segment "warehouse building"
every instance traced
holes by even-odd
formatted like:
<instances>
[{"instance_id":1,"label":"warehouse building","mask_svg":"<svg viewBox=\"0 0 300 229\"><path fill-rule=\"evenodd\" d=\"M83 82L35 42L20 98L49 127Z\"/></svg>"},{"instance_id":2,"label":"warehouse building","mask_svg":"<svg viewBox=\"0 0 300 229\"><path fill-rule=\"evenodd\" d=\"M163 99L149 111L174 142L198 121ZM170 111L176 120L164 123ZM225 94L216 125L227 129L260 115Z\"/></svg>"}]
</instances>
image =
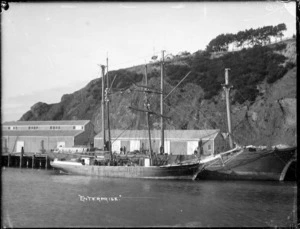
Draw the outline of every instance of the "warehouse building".
<instances>
[{"instance_id":1,"label":"warehouse building","mask_svg":"<svg viewBox=\"0 0 300 229\"><path fill-rule=\"evenodd\" d=\"M21 152L22 147L24 148L24 152L38 153L53 150L60 147L86 146L91 143L93 143L93 139L95 135L92 123L88 120L66 120L62 121L18 121L6 122L2 124L2 152L9 153Z\"/></svg>"},{"instance_id":2,"label":"warehouse building","mask_svg":"<svg viewBox=\"0 0 300 229\"><path fill-rule=\"evenodd\" d=\"M220 130L165 130L164 133L164 152L168 154L177 155L190 155L196 153L194 152L201 148L201 152L205 155L209 155L218 153L224 151L228 149L228 145L222 134L221 135ZM113 152L120 153L120 150L125 148L127 152L132 152L136 150L142 152L145 150L149 150L149 139L148 130L111 130L112 150ZM150 130L151 140L151 144L153 152L158 153L160 152L161 140L161 130ZM94 143L95 148L103 148L103 136L102 132L95 136Z\"/></svg>"}]
</instances>

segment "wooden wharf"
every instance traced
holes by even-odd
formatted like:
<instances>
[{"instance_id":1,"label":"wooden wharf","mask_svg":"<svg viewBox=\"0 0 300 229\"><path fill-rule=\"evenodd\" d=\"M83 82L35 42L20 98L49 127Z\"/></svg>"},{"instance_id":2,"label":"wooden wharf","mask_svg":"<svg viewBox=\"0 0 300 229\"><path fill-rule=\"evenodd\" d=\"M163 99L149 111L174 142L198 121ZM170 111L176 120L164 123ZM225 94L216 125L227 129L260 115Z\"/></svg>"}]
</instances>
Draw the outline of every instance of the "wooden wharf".
<instances>
[{"instance_id":1,"label":"wooden wharf","mask_svg":"<svg viewBox=\"0 0 300 229\"><path fill-rule=\"evenodd\" d=\"M1 155L1 166L4 167L16 167L23 168L42 169L47 169L51 168L50 161L50 159L48 155L44 153L7 153Z\"/></svg>"}]
</instances>

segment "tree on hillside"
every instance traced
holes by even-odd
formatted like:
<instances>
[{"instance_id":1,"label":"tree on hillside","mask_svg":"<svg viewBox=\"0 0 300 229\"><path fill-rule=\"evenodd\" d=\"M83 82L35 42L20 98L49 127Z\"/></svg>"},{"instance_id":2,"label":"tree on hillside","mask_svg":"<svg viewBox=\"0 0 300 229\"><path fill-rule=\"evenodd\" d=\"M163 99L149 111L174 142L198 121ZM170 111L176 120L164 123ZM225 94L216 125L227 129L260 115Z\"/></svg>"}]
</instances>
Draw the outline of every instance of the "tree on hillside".
<instances>
[{"instance_id":1,"label":"tree on hillside","mask_svg":"<svg viewBox=\"0 0 300 229\"><path fill-rule=\"evenodd\" d=\"M283 31L286 31L287 29L285 24L283 23L281 24L279 24L275 27L277 27L277 36L281 37L280 38L281 41L283 39L281 38L285 35L283 35Z\"/></svg>"},{"instance_id":2,"label":"tree on hillside","mask_svg":"<svg viewBox=\"0 0 300 229\"><path fill-rule=\"evenodd\" d=\"M246 44L246 46L262 45L270 44L271 40L271 37L275 37L276 41L278 36L282 41L283 33L286 29L286 24L282 23L275 26L268 26L260 27L256 29L252 29L241 31L235 34L221 34L216 37L210 41L205 50L209 52L224 51L228 51L229 44L234 44L238 47L244 48Z\"/></svg>"},{"instance_id":3,"label":"tree on hillside","mask_svg":"<svg viewBox=\"0 0 300 229\"><path fill-rule=\"evenodd\" d=\"M211 40L207 47L207 51L213 52L222 51L228 51L228 45L234 41L234 35L232 34L219 34L215 39Z\"/></svg>"}]
</instances>

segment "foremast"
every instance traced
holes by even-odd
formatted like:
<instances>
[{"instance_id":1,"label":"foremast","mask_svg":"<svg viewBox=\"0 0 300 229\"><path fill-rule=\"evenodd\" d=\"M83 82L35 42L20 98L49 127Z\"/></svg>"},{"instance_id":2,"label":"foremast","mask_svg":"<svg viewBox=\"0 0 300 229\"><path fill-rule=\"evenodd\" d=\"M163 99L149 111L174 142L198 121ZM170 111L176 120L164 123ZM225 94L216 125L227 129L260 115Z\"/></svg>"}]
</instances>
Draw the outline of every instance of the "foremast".
<instances>
[{"instance_id":1,"label":"foremast","mask_svg":"<svg viewBox=\"0 0 300 229\"><path fill-rule=\"evenodd\" d=\"M164 113L164 106L163 102L164 98L163 99L164 91L164 52L166 51L162 50L161 70L161 93L160 98L161 116L161 141L160 154L164 154L164 117L163 119Z\"/></svg>"},{"instance_id":2,"label":"foremast","mask_svg":"<svg viewBox=\"0 0 300 229\"><path fill-rule=\"evenodd\" d=\"M105 86L105 79L104 75L105 67L104 65L100 65L101 69L102 85L102 96L101 101L102 99L101 103L102 107L102 114L101 118L102 130L103 146L103 150L105 150L106 146L106 142L105 127L105 100L104 96Z\"/></svg>"},{"instance_id":3,"label":"foremast","mask_svg":"<svg viewBox=\"0 0 300 229\"><path fill-rule=\"evenodd\" d=\"M149 142L149 148L150 152L149 153L150 159L150 163L151 167L153 165L153 161L152 148L151 142L150 125L150 115L149 113L150 109L150 105L147 94L148 90L148 88L145 88L145 105L147 112L146 111L147 123L148 132ZM145 86L148 87L148 83L147 70L147 65L145 65Z\"/></svg>"},{"instance_id":4,"label":"foremast","mask_svg":"<svg viewBox=\"0 0 300 229\"><path fill-rule=\"evenodd\" d=\"M109 151L110 155L110 163L112 164L113 159L112 150L111 140L110 125L110 113L109 109L110 99L109 101L110 89L109 75L108 66L108 58L107 56L106 62L107 66L106 64L107 71L106 78L107 82L106 87L107 85L105 92L105 97L107 112L107 119L108 135L108 139L107 150Z\"/></svg>"},{"instance_id":5,"label":"foremast","mask_svg":"<svg viewBox=\"0 0 300 229\"><path fill-rule=\"evenodd\" d=\"M107 76L105 81L105 67L104 65L101 65L101 69L102 85L102 120L101 118L102 124L102 130L103 144L103 148L104 150L108 150L110 154L110 164L112 164L113 158L111 148L111 143L110 128L109 109L109 100L108 96L109 92L109 88L108 71L107 72ZM108 133L108 141L106 141L106 137L105 118L107 114ZM108 68L108 58L107 60L107 70ZM108 113L106 114L105 115L105 110ZM106 86L105 88L105 83L106 81Z\"/></svg>"},{"instance_id":6,"label":"foremast","mask_svg":"<svg viewBox=\"0 0 300 229\"><path fill-rule=\"evenodd\" d=\"M229 96L230 90L232 87L229 83L229 78L228 73L230 69L231 68L225 68L225 84L222 85L225 92L226 103L227 119L228 132L229 138L229 145L232 150L233 146L232 133L231 127L231 123L230 102Z\"/></svg>"}]
</instances>

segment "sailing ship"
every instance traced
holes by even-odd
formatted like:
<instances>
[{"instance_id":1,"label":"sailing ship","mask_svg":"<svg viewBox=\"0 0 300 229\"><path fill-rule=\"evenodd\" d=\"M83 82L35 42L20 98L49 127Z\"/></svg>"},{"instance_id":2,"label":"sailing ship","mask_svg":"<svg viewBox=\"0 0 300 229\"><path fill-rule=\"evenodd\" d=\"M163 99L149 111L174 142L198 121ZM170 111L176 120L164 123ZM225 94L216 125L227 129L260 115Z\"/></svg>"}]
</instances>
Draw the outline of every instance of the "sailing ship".
<instances>
[{"instance_id":1,"label":"sailing ship","mask_svg":"<svg viewBox=\"0 0 300 229\"><path fill-rule=\"evenodd\" d=\"M241 146L232 141L229 93L230 89L228 74L229 69L225 69L225 83L223 87L225 91L229 144L231 149L227 151L201 158L196 157L179 163L169 163L162 165L156 165L153 156L151 146L151 139L149 125L149 114L154 114L160 116L161 120L161 142L164 142L164 129L163 120L168 117L163 115L163 62L162 60L161 83L161 91L152 91L152 93L157 93L161 94L161 113L157 114L150 110L147 99L146 100L146 110L130 107L130 108L142 112L146 112L148 125L150 154L146 157L141 157L142 163L136 166L110 166L114 160L112 156L110 134L110 129L108 128L108 135L109 140L107 146L108 152L110 155L110 165L106 165L102 166L94 165L98 158L104 156L81 156L75 160L65 161L54 160L50 165L53 167L69 173L110 177L146 178L159 179L218 179L259 180L284 180L288 170L296 161L296 151L297 147L274 147L270 149L266 147L245 146ZM104 66L102 66L102 93L104 92ZM145 94L151 90L147 86L147 74L145 74L146 78ZM102 128L104 125L104 109L102 109ZM104 108L105 103L103 99L105 94L102 94L102 106ZM160 153L164 153L164 144L162 144ZM106 97L107 108L110 102ZM105 131L103 131L103 139L105 139ZM109 110L108 112L108 125L109 128Z\"/></svg>"},{"instance_id":2,"label":"sailing ship","mask_svg":"<svg viewBox=\"0 0 300 229\"><path fill-rule=\"evenodd\" d=\"M225 91L227 116L228 132L229 143L231 150L219 154L214 158L216 159L206 162L201 171L198 175L197 179L245 180L269 180L282 181L286 178L289 168L293 169L292 179L296 179L296 171L295 167L296 163L296 154L297 146L274 146L270 148L263 146L240 146L235 143L235 149L233 145L231 129L231 119L230 112L229 93L230 89L228 73L229 69L225 69L225 83L223 87Z\"/></svg>"},{"instance_id":3,"label":"sailing ship","mask_svg":"<svg viewBox=\"0 0 300 229\"><path fill-rule=\"evenodd\" d=\"M212 161L207 162L202 168L203 169L198 175L197 179L222 180L266 180L283 181L286 177L289 169L294 169L291 179L295 179L296 173L295 167L296 161L296 147L288 147L280 148L274 147L270 149L266 147L244 146L246 147L239 147L239 150L225 152L218 155L218 158Z\"/></svg>"},{"instance_id":4,"label":"sailing ship","mask_svg":"<svg viewBox=\"0 0 300 229\"><path fill-rule=\"evenodd\" d=\"M185 158L189 159L174 163L158 164L159 155L153 154L151 147L151 140L149 122L149 114L154 114L159 116L161 120L161 139L162 145L160 148L160 153L164 155L164 119L167 118L163 113L163 93L164 85L163 87L164 67L164 51L162 52L161 71L161 91L152 91L147 86L147 67L145 70L146 86L144 86L145 98L148 93L160 93L161 114L157 114L149 109L149 104L146 97L145 110L129 107L131 109L137 109L135 110L146 112L147 118L149 138L149 147L150 145L149 155L145 156L139 157L139 164L135 164L134 166L122 165L116 165L112 152L110 133L109 112L109 100L107 96L110 87L108 82L106 90L104 89L105 81L104 72L105 66L101 64L102 72L102 123L103 143L109 154L110 159L108 165L99 165L98 161L103 159L104 155L95 156L81 156L76 159L62 161L56 158L54 161L50 162L51 166L64 172L73 174L103 177L139 178L152 179L196 179L197 175L201 170L202 165L198 157L194 155ZM106 101L107 112L108 134L108 142L105 141L105 119L104 121L105 113L105 103Z\"/></svg>"}]
</instances>

